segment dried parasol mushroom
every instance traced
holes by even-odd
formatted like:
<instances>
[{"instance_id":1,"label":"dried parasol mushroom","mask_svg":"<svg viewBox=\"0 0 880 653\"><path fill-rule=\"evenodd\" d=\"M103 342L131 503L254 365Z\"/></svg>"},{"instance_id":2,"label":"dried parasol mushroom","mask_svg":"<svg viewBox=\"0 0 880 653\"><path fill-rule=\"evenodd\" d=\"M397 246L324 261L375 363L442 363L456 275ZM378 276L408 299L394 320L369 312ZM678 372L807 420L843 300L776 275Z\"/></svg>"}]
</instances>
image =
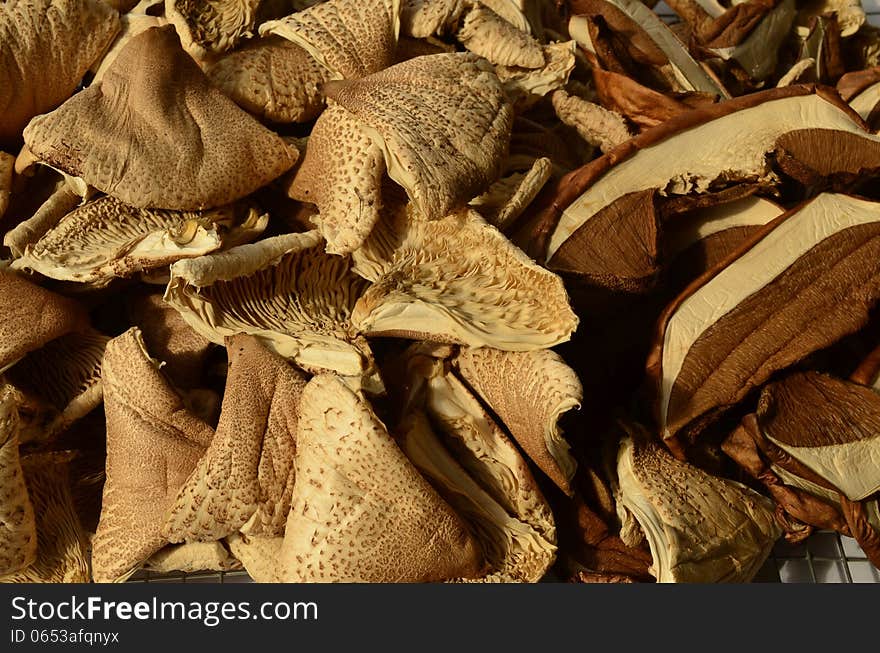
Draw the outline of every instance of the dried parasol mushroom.
<instances>
[{"instance_id":1,"label":"dried parasol mushroom","mask_svg":"<svg viewBox=\"0 0 880 653\"><path fill-rule=\"evenodd\" d=\"M22 131L32 117L53 109L72 95L89 67L102 56L121 27L116 10L100 0L24 0L0 3L0 146L16 147L20 144Z\"/></svg>"},{"instance_id":2,"label":"dried parasol mushroom","mask_svg":"<svg viewBox=\"0 0 880 653\"><path fill-rule=\"evenodd\" d=\"M93 543L92 565L95 582L117 582L125 580L168 542L161 534L166 512L213 438L213 429L187 411L179 394L172 388L159 370L159 363L149 356L138 329L133 328L108 343L103 363L104 398L107 417L107 478L104 486L101 516Z\"/></svg>"},{"instance_id":3,"label":"dried parasol mushroom","mask_svg":"<svg viewBox=\"0 0 880 653\"><path fill-rule=\"evenodd\" d=\"M210 84L196 64L183 52L173 27L150 28L132 38L106 72L101 81L80 92L56 110L30 121L23 138L32 152L39 159L134 207L182 210L199 210L226 205L256 190L293 166L299 153L261 125Z\"/></svg>"},{"instance_id":4,"label":"dried parasol mushroom","mask_svg":"<svg viewBox=\"0 0 880 653\"><path fill-rule=\"evenodd\" d=\"M226 345L229 358L229 369L220 420L210 446L179 492L163 528L163 534L172 542L218 540L241 529L251 535L282 536L289 511L294 479L293 470L300 399L306 384L305 376L251 336L241 335L227 339Z\"/></svg>"},{"instance_id":5,"label":"dried parasol mushroom","mask_svg":"<svg viewBox=\"0 0 880 653\"><path fill-rule=\"evenodd\" d=\"M18 427L19 423L14 394L4 387L0 387L0 576L16 573L32 564L36 558L38 545L34 510L26 485L19 452Z\"/></svg>"},{"instance_id":6,"label":"dried parasol mushroom","mask_svg":"<svg viewBox=\"0 0 880 653\"><path fill-rule=\"evenodd\" d=\"M0 219L2 219L8 207L12 191L13 170L15 157L0 150Z\"/></svg>"},{"instance_id":7,"label":"dried parasol mushroom","mask_svg":"<svg viewBox=\"0 0 880 653\"><path fill-rule=\"evenodd\" d=\"M772 502L741 484L711 475L687 463L676 460L658 442L644 439L645 433L637 433L621 441L617 469L623 505L633 513L645 532L653 558L651 572L659 582L749 582L767 558L781 530L774 520Z\"/></svg>"},{"instance_id":8,"label":"dried parasol mushroom","mask_svg":"<svg viewBox=\"0 0 880 653\"><path fill-rule=\"evenodd\" d=\"M296 439L295 485L278 564L280 581L397 582L431 581L479 577L483 568L481 549L462 521L408 461L364 399L350 389L338 376L318 375L305 387Z\"/></svg>"},{"instance_id":9,"label":"dried parasol mushroom","mask_svg":"<svg viewBox=\"0 0 880 653\"><path fill-rule=\"evenodd\" d=\"M179 36L183 48L198 60L207 58L213 54L221 53L232 48L242 40L251 35L256 25L258 8L263 0L164 0L165 18L174 26Z\"/></svg>"}]
</instances>

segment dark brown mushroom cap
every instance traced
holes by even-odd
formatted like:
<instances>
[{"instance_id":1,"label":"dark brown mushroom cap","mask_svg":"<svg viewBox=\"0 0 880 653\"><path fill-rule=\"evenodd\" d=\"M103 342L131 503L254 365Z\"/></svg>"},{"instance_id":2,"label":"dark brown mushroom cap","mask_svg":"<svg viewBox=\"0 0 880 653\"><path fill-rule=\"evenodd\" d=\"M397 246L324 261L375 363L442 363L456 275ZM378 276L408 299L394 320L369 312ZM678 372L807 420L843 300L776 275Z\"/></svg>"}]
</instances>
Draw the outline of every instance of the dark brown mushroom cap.
<instances>
[{"instance_id":1,"label":"dark brown mushroom cap","mask_svg":"<svg viewBox=\"0 0 880 653\"><path fill-rule=\"evenodd\" d=\"M100 190L138 208L197 210L226 205L256 190L293 166L299 153L235 105L224 93L213 87L192 59L182 50L173 26L148 29L131 39L106 72L100 83L87 88L57 109L30 122L24 140L39 159L85 181Z\"/></svg>"}]
</instances>

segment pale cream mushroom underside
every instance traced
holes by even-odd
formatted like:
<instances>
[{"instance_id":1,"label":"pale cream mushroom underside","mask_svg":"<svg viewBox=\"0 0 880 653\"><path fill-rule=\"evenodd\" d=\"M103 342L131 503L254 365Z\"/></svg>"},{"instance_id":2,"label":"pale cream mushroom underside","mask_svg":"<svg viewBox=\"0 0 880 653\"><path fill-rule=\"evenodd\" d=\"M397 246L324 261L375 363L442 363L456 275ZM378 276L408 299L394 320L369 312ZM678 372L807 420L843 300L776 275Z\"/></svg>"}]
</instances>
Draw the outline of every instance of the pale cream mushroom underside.
<instances>
[{"instance_id":1,"label":"pale cream mushroom underside","mask_svg":"<svg viewBox=\"0 0 880 653\"><path fill-rule=\"evenodd\" d=\"M548 157L541 157L534 160L526 172L513 172L501 178L488 187L486 192L472 199L469 204L492 225L503 231L519 217L537 196L552 175L553 169L553 162Z\"/></svg>"},{"instance_id":2,"label":"pale cream mushroom underside","mask_svg":"<svg viewBox=\"0 0 880 653\"><path fill-rule=\"evenodd\" d=\"M578 319L570 307L567 293L560 278L534 262L494 227L488 224L472 209L465 209L439 220L423 221L410 207L400 207L386 223L381 223L363 248L355 253L356 270L374 282L358 300L352 315L352 322L359 331L368 335L385 335L518 351L547 348L568 340L578 325Z\"/></svg>"},{"instance_id":3,"label":"pale cream mushroom underside","mask_svg":"<svg viewBox=\"0 0 880 653\"><path fill-rule=\"evenodd\" d=\"M617 470L622 504L632 512L645 532L653 559L651 572L659 582L749 582L765 561L782 530L775 521L772 501L743 485L727 479L710 475L696 467L676 459L657 441L635 442L629 436L622 441L617 460Z\"/></svg>"},{"instance_id":4,"label":"pale cream mushroom underside","mask_svg":"<svg viewBox=\"0 0 880 653\"><path fill-rule=\"evenodd\" d=\"M353 79L363 77L381 70L391 65L394 61L395 50L400 29L400 0L329 0L278 20L264 22L259 29L260 35L276 34L301 46L329 71L334 79Z\"/></svg>"},{"instance_id":5,"label":"pale cream mushroom underside","mask_svg":"<svg viewBox=\"0 0 880 653\"><path fill-rule=\"evenodd\" d=\"M226 339L229 366L220 419L212 443L180 491L163 527L163 534L172 542L217 540L238 531L250 520L247 531L250 535L283 536L294 482L293 467L301 396L306 384L306 377L281 357L267 349L253 336L239 335Z\"/></svg>"},{"instance_id":6,"label":"pale cream mushroom underside","mask_svg":"<svg viewBox=\"0 0 880 653\"><path fill-rule=\"evenodd\" d=\"M172 26L150 28L132 38L108 68L101 81L81 91L56 110L33 119L24 132L25 143L39 160L47 163L132 206L181 210L199 210L226 205L251 193L292 167L299 153L245 112L210 83L192 59L183 51Z\"/></svg>"},{"instance_id":7,"label":"pale cream mushroom underside","mask_svg":"<svg viewBox=\"0 0 880 653\"><path fill-rule=\"evenodd\" d=\"M307 369L331 369L348 376L358 376L367 372L371 364L368 344L356 336L350 321L351 310L367 284L351 271L349 258L324 253L324 242L316 230L268 238L254 244L236 247L224 252L177 262L171 268L171 279L164 297L195 330L217 344L223 344L225 337L241 333L253 335L273 351Z\"/></svg>"},{"instance_id":8,"label":"pale cream mushroom underside","mask_svg":"<svg viewBox=\"0 0 880 653\"><path fill-rule=\"evenodd\" d=\"M108 343L103 363L104 400L107 419L107 452L106 475L100 519L93 543L93 574L96 582L124 581L148 559L168 543L161 533L166 512L213 438L213 429L187 411L180 396L169 384L159 369L159 362L149 357L138 328L132 328Z\"/></svg>"},{"instance_id":9,"label":"pale cream mushroom underside","mask_svg":"<svg viewBox=\"0 0 880 653\"><path fill-rule=\"evenodd\" d=\"M520 112L530 107L542 97L562 88L567 84L576 64L577 43L571 39L570 41L554 43L542 46L546 63L542 67L534 69L496 65L494 69L503 86L504 91Z\"/></svg>"},{"instance_id":10,"label":"pale cream mushroom underside","mask_svg":"<svg viewBox=\"0 0 880 653\"><path fill-rule=\"evenodd\" d=\"M365 400L351 390L338 376L326 374L313 377L304 391L297 434L296 481L278 564L278 578L285 582L404 582L433 581L482 575L483 564L479 546L462 521L409 462Z\"/></svg>"}]
</instances>

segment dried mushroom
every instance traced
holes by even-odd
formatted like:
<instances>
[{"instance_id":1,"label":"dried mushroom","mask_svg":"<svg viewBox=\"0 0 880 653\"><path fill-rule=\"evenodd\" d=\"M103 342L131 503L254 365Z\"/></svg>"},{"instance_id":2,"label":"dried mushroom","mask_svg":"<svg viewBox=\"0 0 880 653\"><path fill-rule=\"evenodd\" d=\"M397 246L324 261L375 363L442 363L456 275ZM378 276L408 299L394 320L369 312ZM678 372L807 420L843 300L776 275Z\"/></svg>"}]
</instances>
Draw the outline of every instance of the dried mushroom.
<instances>
[{"instance_id":1,"label":"dried mushroom","mask_svg":"<svg viewBox=\"0 0 880 653\"><path fill-rule=\"evenodd\" d=\"M287 582L415 582L478 577L483 569L481 549L463 522L409 462L364 399L348 388L340 378L330 375L315 376L304 390L296 441L295 482L290 512L278 561L280 580Z\"/></svg>"},{"instance_id":2,"label":"dried mushroom","mask_svg":"<svg viewBox=\"0 0 880 653\"><path fill-rule=\"evenodd\" d=\"M767 558L781 530L774 520L772 502L744 485L711 475L687 463L677 460L656 441L643 441L637 437L623 439L618 456L617 471L623 505L633 513L645 532L653 558L651 572L659 582L749 582Z\"/></svg>"},{"instance_id":3,"label":"dried mushroom","mask_svg":"<svg viewBox=\"0 0 880 653\"><path fill-rule=\"evenodd\" d=\"M401 337L498 348L513 351L527 351L552 346L568 340L579 322L569 306L565 288L558 277L535 263L472 210L463 210L440 220L424 221L410 205L397 210L397 224L384 226L394 233L388 240L376 239L371 253L362 253L363 259L357 261L357 271L373 281L354 305L351 319L354 327L366 335Z\"/></svg>"},{"instance_id":4,"label":"dried mushroom","mask_svg":"<svg viewBox=\"0 0 880 653\"><path fill-rule=\"evenodd\" d=\"M159 369L159 363L149 356L138 329L133 328L108 343L103 363L104 397L107 420L107 465L100 521L93 542L93 574L96 582L123 582L146 561L168 543L161 533L167 511L213 438L213 429L187 411L180 396L169 384Z\"/></svg>"},{"instance_id":5,"label":"dried mushroom","mask_svg":"<svg viewBox=\"0 0 880 653\"><path fill-rule=\"evenodd\" d=\"M144 563L143 568L156 573L212 571L226 571L242 569L241 563L222 542L192 542L188 543L166 546L154 554Z\"/></svg>"},{"instance_id":6,"label":"dried mushroom","mask_svg":"<svg viewBox=\"0 0 880 653\"><path fill-rule=\"evenodd\" d=\"M515 222L532 202L550 178L553 171L553 166L550 158L543 157L535 159L526 172L513 172L491 184L486 192L470 201L469 206L473 207L488 222L502 231Z\"/></svg>"},{"instance_id":7,"label":"dried mushroom","mask_svg":"<svg viewBox=\"0 0 880 653\"><path fill-rule=\"evenodd\" d=\"M21 0L0 4L0 146L16 147L21 142L21 132L31 118L51 110L72 96L88 68L102 56L121 27L116 10L100 0Z\"/></svg>"},{"instance_id":8,"label":"dried mushroom","mask_svg":"<svg viewBox=\"0 0 880 653\"><path fill-rule=\"evenodd\" d=\"M262 0L165 0L164 5L166 19L175 27L183 47L196 59L203 59L212 54L221 53L232 48L243 39L251 35L257 21L257 12Z\"/></svg>"},{"instance_id":9,"label":"dried mushroom","mask_svg":"<svg viewBox=\"0 0 880 653\"><path fill-rule=\"evenodd\" d=\"M692 285L667 308L658 325L656 343L647 366L656 390L656 413L662 437L668 440L680 433L696 432L717 414L742 400L749 391L767 381L771 374L863 327L880 291L873 267L864 265L864 257L870 258L880 224L880 204L843 195L823 194L769 223L718 266Z\"/></svg>"},{"instance_id":10,"label":"dried mushroom","mask_svg":"<svg viewBox=\"0 0 880 653\"><path fill-rule=\"evenodd\" d=\"M24 133L25 142L37 158L130 205L140 208L199 210L225 205L245 196L291 168L299 154L275 134L267 130L214 87L182 49L172 26L148 29L130 40L100 81L72 97L59 108L30 122Z\"/></svg>"},{"instance_id":11,"label":"dried mushroom","mask_svg":"<svg viewBox=\"0 0 880 653\"><path fill-rule=\"evenodd\" d=\"M367 283L351 272L348 258L325 254L323 241L317 231L279 236L233 248L226 252L180 261L173 265L165 298L199 334L218 344L223 344L225 337L243 333L254 335L273 351L309 369L330 369L349 376L359 376L367 371L370 365L367 345L358 339L350 317Z\"/></svg>"},{"instance_id":12,"label":"dried mushroom","mask_svg":"<svg viewBox=\"0 0 880 653\"><path fill-rule=\"evenodd\" d=\"M495 64L533 69L543 67L545 63L544 53L539 42L518 28L484 4L478 3L466 14L456 36L466 49L485 58Z\"/></svg>"},{"instance_id":13,"label":"dried mushroom","mask_svg":"<svg viewBox=\"0 0 880 653\"><path fill-rule=\"evenodd\" d=\"M254 536L242 533L237 533L228 537L226 541L230 551L240 562L251 578L258 583L270 583L279 582L278 571L278 558L283 542L283 537L270 537Z\"/></svg>"},{"instance_id":14,"label":"dried mushroom","mask_svg":"<svg viewBox=\"0 0 880 653\"><path fill-rule=\"evenodd\" d=\"M281 536L290 508L290 499L294 483L293 469L300 398L307 382L304 375L250 336L241 335L227 339L229 368L220 419L211 445L181 489L162 531L171 542L218 540L241 529L252 535Z\"/></svg>"},{"instance_id":15,"label":"dried mushroom","mask_svg":"<svg viewBox=\"0 0 880 653\"><path fill-rule=\"evenodd\" d=\"M14 394L5 388L0 387L0 577L18 572L33 563L36 558L38 545L34 510L27 488L20 458L18 432L19 424Z\"/></svg>"},{"instance_id":16,"label":"dried mushroom","mask_svg":"<svg viewBox=\"0 0 880 653\"><path fill-rule=\"evenodd\" d=\"M15 157L0 150L0 219L2 219L9 205L12 189L13 172Z\"/></svg>"},{"instance_id":17,"label":"dried mushroom","mask_svg":"<svg viewBox=\"0 0 880 653\"><path fill-rule=\"evenodd\" d=\"M75 508L70 477L70 455L63 453L34 453L22 457L22 467L36 518L36 535L37 545L36 558L32 564L11 575L0 575L0 583L87 583L90 579L89 541Z\"/></svg>"}]
</instances>

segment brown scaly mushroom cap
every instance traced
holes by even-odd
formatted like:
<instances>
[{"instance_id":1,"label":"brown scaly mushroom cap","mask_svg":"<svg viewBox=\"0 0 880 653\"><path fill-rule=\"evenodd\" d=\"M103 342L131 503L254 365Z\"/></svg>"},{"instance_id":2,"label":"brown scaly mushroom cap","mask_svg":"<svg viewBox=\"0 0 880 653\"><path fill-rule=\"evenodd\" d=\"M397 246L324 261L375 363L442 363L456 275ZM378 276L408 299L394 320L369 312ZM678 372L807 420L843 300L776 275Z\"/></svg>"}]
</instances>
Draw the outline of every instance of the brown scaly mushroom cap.
<instances>
[{"instance_id":1,"label":"brown scaly mushroom cap","mask_svg":"<svg viewBox=\"0 0 880 653\"><path fill-rule=\"evenodd\" d=\"M0 575L12 574L30 565L35 559L38 546L34 510L27 489L19 455L18 416L13 393L0 386Z\"/></svg>"},{"instance_id":2,"label":"brown scaly mushroom cap","mask_svg":"<svg viewBox=\"0 0 880 653\"><path fill-rule=\"evenodd\" d=\"M192 472L214 435L211 427L187 412L181 398L170 386L159 370L159 363L148 355L138 328L133 328L108 343L103 363L103 373L107 430L107 479L104 487L101 516L93 543L93 574L96 582L123 582L148 559L168 543L161 533L166 513L181 487Z\"/></svg>"},{"instance_id":3,"label":"brown scaly mushroom cap","mask_svg":"<svg viewBox=\"0 0 880 653\"><path fill-rule=\"evenodd\" d=\"M386 68L394 62L394 55L400 28L400 0L328 0L278 20L264 22L259 29L260 35L275 34L301 46L318 62L330 71L333 79L357 79Z\"/></svg>"},{"instance_id":4,"label":"brown scaly mushroom cap","mask_svg":"<svg viewBox=\"0 0 880 653\"><path fill-rule=\"evenodd\" d=\"M251 35L256 23L258 10L262 0L164 0L165 17L176 29L183 47L188 52L197 60L204 59L212 54L221 53L234 47L241 41Z\"/></svg>"},{"instance_id":5,"label":"brown scaly mushroom cap","mask_svg":"<svg viewBox=\"0 0 880 653\"><path fill-rule=\"evenodd\" d=\"M36 559L31 565L14 574L0 577L0 583L86 583L90 581L89 544L88 537L82 526L74 504L69 467L72 456L69 452L53 453L33 453L22 458L22 467L36 517L37 548Z\"/></svg>"},{"instance_id":6,"label":"brown scaly mushroom cap","mask_svg":"<svg viewBox=\"0 0 880 653\"><path fill-rule=\"evenodd\" d=\"M163 528L163 533L171 542L217 540L233 533L249 522L246 531L253 535L281 536L290 508L290 498L294 483L293 467L296 448L295 437L300 408L300 399L306 384L306 377L280 357L268 350L254 336L238 335L227 339L226 345L229 359L229 369L219 423L210 447L180 491Z\"/></svg>"},{"instance_id":7,"label":"brown scaly mushroom cap","mask_svg":"<svg viewBox=\"0 0 880 653\"><path fill-rule=\"evenodd\" d=\"M0 372L8 369L28 353L41 347L48 342L69 332L84 330L88 325L88 318L85 311L77 302L47 290L30 282L11 272L0 270L0 315L4 316L0 329Z\"/></svg>"},{"instance_id":8,"label":"brown scaly mushroom cap","mask_svg":"<svg viewBox=\"0 0 880 653\"><path fill-rule=\"evenodd\" d=\"M118 13L102 0L20 0L0 4L0 145L14 146L20 143L22 131L32 117L53 109L72 95L88 69L107 49L120 27Z\"/></svg>"},{"instance_id":9,"label":"brown scaly mushroom cap","mask_svg":"<svg viewBox=\"0 0 880 653\"><path fill-rule=\"evenodd\" d=\"M290 168L299 154L276 135L263 127L213 86L190 57L184 53L172 26L148 29L134 37L114 61L99 84L92 85L52 112L34 119L25 131L25 141L32 152L41 160L133 206L140 208L199 210L226 205L255 191Z\"/></svg>"},{"instance_id":10,"label":"brown scaly mushroom cap","mask_svg":"<svg viewBox=\"0 0 880 653\"><path fill-rule=\"evenodd\" d=\"M273 537L254 536L241 533L235 533L226 538L226 543L233 555L239 560L250 577L257 583L274 583L279 582L278 573L278 560L283 542L283 536Z\"/></svg>"},{"instance_id":11,"label":"brown scaly mushroom cap","mask_svg":"<svg viewBox=\"0 0 880 653\"><path fill-rule=\"evenodd\" d=\"M460 519L410 463L363 398L356 394L336 375L318 375L311 380L304 391L297 437L296 478L291 509L279 558L279 578L286 582L429 582L462 577L471 578L482 576L483 564L479 546Z\"/></svg>"}]
</instances>

